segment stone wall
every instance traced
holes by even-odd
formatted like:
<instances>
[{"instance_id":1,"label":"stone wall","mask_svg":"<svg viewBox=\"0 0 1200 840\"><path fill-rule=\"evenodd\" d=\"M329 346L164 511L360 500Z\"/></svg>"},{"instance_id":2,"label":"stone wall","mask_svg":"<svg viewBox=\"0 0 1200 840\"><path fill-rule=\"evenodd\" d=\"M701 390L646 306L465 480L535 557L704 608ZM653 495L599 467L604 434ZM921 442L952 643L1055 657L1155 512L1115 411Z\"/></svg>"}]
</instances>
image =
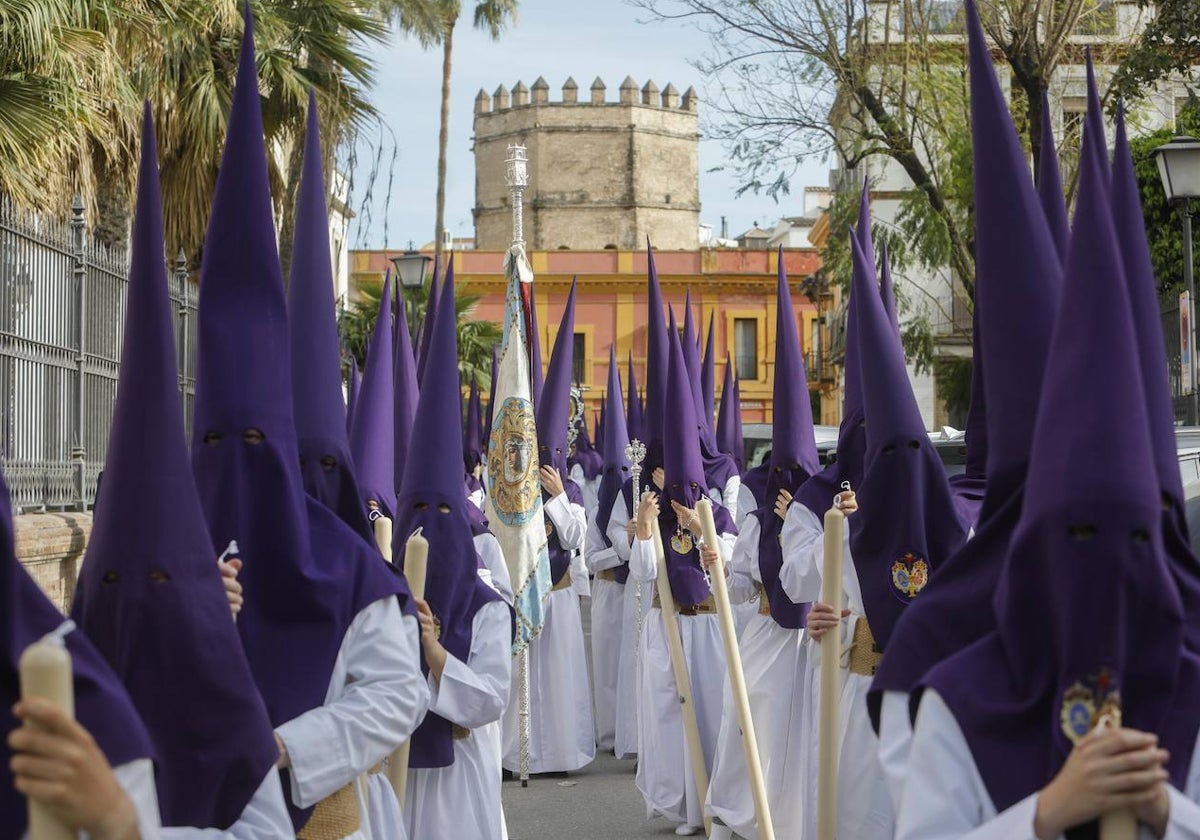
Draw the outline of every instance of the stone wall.
<instances>
[{"instance_id":1,"label":"stone wall","mask_svg":"<svg viewBox=\"0 0 1200 840\"><path fill-rule=\"evenodd\" d=\"M26 514L14 517L16 556L44 592L59 609L65 612L70 610L75 587L85 548L92 529L92 513L62 513Z\"/></svg>"},{"instance_id":2,"label":"stone wall","mask_svg":"<svg viewBox=\"0 0 1200 840\"><path fill-rule=\"evenodd\" d=\"M527 146L529 183L525 195L525 239L528 250L643 249L648 235L657 249L690 251L698 247L699 210L697 97L691 87L681 96L671 84L661 91L651 80L639 90L632 78L625 79L616 101L610 101L600 78L593 83L590 96L580 102L576 84L568 79L560 102L549 102L549 86L540 78L530 90L520 83L510 93L502 84L492 96L481 90L476 100L475 126L476 204L474 209L477 249L504 250L510 243L512 229L510 195L505 180L507 145L520 142Z\"/></svg>"}]
</instances>

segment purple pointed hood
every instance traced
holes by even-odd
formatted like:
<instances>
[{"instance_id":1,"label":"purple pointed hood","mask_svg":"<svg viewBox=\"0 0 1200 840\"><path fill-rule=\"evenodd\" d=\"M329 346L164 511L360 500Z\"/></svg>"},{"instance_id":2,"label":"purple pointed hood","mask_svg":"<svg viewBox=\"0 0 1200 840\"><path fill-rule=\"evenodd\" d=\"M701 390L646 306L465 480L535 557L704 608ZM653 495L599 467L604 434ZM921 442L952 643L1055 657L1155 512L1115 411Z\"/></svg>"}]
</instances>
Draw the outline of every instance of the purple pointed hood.
<instances>
[{"instance_id":1,"label":"purple pointed hood","mask_svg":"<svg viewBox=\"0 0 1200 840\"><path fill-rule=\"evenodd\" d=\"M597 479L602 473L604 460L600 452L593 446L588 429L587 417L580 419L574 447L574 454L568 459L569 463L577 463L581 468L585 478L589 481Z\"/></svg>"},{"instance_id":2,"label":"purple pointed hood","mask_svg":"<svg viewBox=\"0 0 1200 840\"><path fill-rule=\"evenodd\" d=\"M529 289L530 297L529 307L530 319L529 331L531 386L532 400L535 410L540 404L544 388L544 373L540 341L540 333L537 318L535 281L531 280Z\"/></svg>"},{"instance_id":3,"label":"purple pointed hood","mask_svg":"<svg viewBox=\"0 0 1200 840\"><path fill-rule=\"evenodd\" d=\"M473 541L468 508L473 507L463 490L461 403L459 388L453 278L448 272L438 307L437 320L432 324L425 384L420 393L412 437L423 445L412 448L406 463L397 503L393 554L400 563L406 540L419 528L429 544L425 598L441 627L440 643L456 658L466 663L470 651L474 616L480 607L501 597L478 577L478 560ZM446 767L454 762L452 722L430 711L412 737L411 766L418 768ZM429 671L422 653L422 668Z\"/></svg>"},{"instance_id":4,"label":"purple pointed hood","mask_svg":"<svg viewBox=\"0 0 1200 840\"><path fill-rule=\"evenodd\" d=\"M876 708L880 690L912 690L931 667L980 639L996 627L991 602L1022 506L1032 438L1054 320L1058 312L1062 280L1062 265L1030 177L1025 153L1015 128L973 5L968 3L970 71L976 214L976 370L983 371L982 386L987 410L984 423L987 438L985 495L972 539L943 566L898 623L874 683L869 707ZM1011 340L1019 332L1022 341Z\"/></svg>"},{"instance_id":5,"label":"purple pointed hood","mask_svg":"<svg viewBox=\"0 0 1200 840\"><path fill-rule=\"evenodd\" d=\"M669 349L662 296L652 247L647 239L648 279L648 295L646 329L646 392L642 433L646 437L642 440L647 446L647 474L662 463L661 450L663 439L667 401L665 397Z\"/></svg>"},{"instance_id":6,"label":"purple pointed hood","mask_svg":"<svg viewBox=\"0 0 1200 840\"><path fill-rule=\"evenodd\" d=\"M1192 551L1186 515L1185 497L1176 448L1172 399L1164 350L1165 342L1138 187L1127 137L1123 106L1118 115L1112 186L1112 210L1131 302L1131 311L1137 342L1155 465L1164 504L1163 538L1166 551L1181 598L1185 616L1193 617L1185 627L1186 639L1191 650L1200 652L1200 623L1195 618L1200 612L1200 565Z\"/></svg>"},{"instance_id":7,"label":"purple pointed hood","mask_svg":"<svg viewBox=\"0 0 1200 840\"><path fill-rule=\"evenodd\" d=\"M973 355L971 390L965 433L965 444L966 454L964 472L949 477L949 483L960 520L969 528L973 528L978 521L986 490L987 431L986 416L986 397L984 385L983 355L980 348L979 327L979 311L977 306L973 313L972 347Z\"/></svg>"},{"instance_id":8,"label":"purple pointed hood","mask_svg":"<svg viewBox=\"0 0 1200 840\"><path fill-rule=\"evenodd\" d=\"M680 604L691 605L702 603L711 593L699 560L699 551L692 546L685 551L678 551L692 541L680 543L672 538L678 527L678 519L671 506L672 500L692 509L708 493L698 437L694 432L698 425L691 386L678 331L672 327L667 336L670 352L664 404L669 407L669 422L665 429L663 459L666 486L660 504L660 529L663 540L669 580L674 597ZM718 533L737 533L727 510L719 505L713 505Z\"/></svg>"},{"instance_id":9,"label":"purple pointed hood","mask_svg":"<svg viewBox=\"0 0 1200 840\"><path fill-rule=\"evenodd\" d=\"M702 366L699 348L699 339L692 313L689 290L685 307L683 351L697 419L702 458L704 463L707 486L721 495L731 478L740 474L741 470L732 456L721 451L717 439L713 421L704 419L706 408L702 387Z\"/></svg>"},{"instance_id":10,"label":"purple pointed hood","mask_svg":"<svg viewBox=\"0 0 1200 840\"><path fill-rule=\"evenodd\" d=\"M885 651L896 621L950 555L964 544L967 530L957 518L942 463L927 434L909 380L903 350L873 282L873 267L868 264L856 238L850 242L856 266L853 294L859 298L859 342L861 357L872 361L861 368L866 439L865 469L857 491L863 513L849 519L851 552L862 593L865 612L878 648ZM904 498L903 506L894 502Z\"/></svg>"},{"instance_id":11,"label":"purple pointed hood","mask_svg":"<svg viewBox=\"0 0 1200 840\"><path fill-rule=\"evenodd\" d=\"M541 399L536 406L536 422L539 444L538 456L541 466L553 466L560 472L565 484L571 483L567 477L567 445L569 425L571 376L573 372L574 326L576 284L573 282L564 310L554 345Z\"/></svg>"},{"instance_id":12,"label":"purple pointed hood","mask_svg":"<svg viewBox=\"0 0 1200 840\"><path fill-rule=\"evenodd\" d=\"M394 467L393 472L394 492L398 494L411 441L419 390L416 366L406 317L399 317L397 327L398 337L394 360L393 409L394 433L393 437L394 455Z\"/></svg>"},{"instance_id":13,"label":"purple pointed hood","mask_svg":"<svg viewBox=\"0 0 1200 840\"><path fill-rule=\"evenodd\" d=\"M783 559L780 539L783 522L774 512L774 503L782 489L794 494L807 479L819 471L819 458L815 441L810 396L804 366L800 339L781 248L778 263L776 319L776 343L773 394L772 450L767 465L767 477L761 495L755 494L760 506L753 514L760 524L758 551L760 578L771 606L771 618L784 627L797 630L803 627L806 610L793 602L783 589L779 579Z\"/></svg>"},{"instance_id":14,"label":"purple pointed hood","mask_svg":"<svg viewBox=\"0 0 1200 840\"><path fill-rule=\"evenodd\" d=\"M701 375L701 388L704 401L704 421L710 428L714 427L716 412L715 383L715 310L711 312L705 346Z\"/></svg>"},{"instance_id":15,"label":"purple pointed hood","mask_svg":"<svg viewBox=\"0 0 1200 840\"><path fill-rule=\"evenodd\" d=\"M20 698L19 661L26 648L60 627L65 619L25 570L15 554L11 498L7 484L0 474L0 654L4 658L0 670L0 822L13 837L22 837L27 827L28 800L15 789L10 765L13 755L7 743L8 734L22 724L11 714L12 707ZM111 766L115 767L139 759L155 757L150 737L128 693L101 654L82 632L76 631L65 636L65 643L72 660L76 718L96 741Z\"/></svg>"},{"instance_id":16,"label":"purple pointed hood","mask_svg":"<svg viewBox=\"0 0 1200 840\"><path fill-rule=\"evenodd\" d=\"M606 410L606 401L602 402L596 419L594 435L592 439L594 450L604 458L604 450Z\"/></svg>"},{"instance_id":17,"label":"purple pointed hood","mask_svg":"<svg viewBox=\"0 0 1200 840\"><path fill-rule=\"evenodd\" d=\"M717 422L716 437L719 450L731 456L740 469L744 467L744 444L739 433L740 421L740 405L732 360L727 353L723 385Z\"/></svg>"},{"instance_id":18,"label":"purple pointed hood","mask_svg":"<svg viewBox=\"0 0 1200 840\"><path fill-rule=\"evenodd\" d=\"M642 402L638 392L638 387L633 360L632 351L630 351L627 368L628 372L627 377L626 424L627 432L631 440L638 440L646 444L646 433Z\"/></svg>"},{"instance_id":19,"label":"purple pointed hood","mask_svg":"<svg viewBox=\"0 0 1200 840\"><path fill-rule=\"evenodd\" d=\"M498 345L493 345L491 352L491 373L489 387L489 399L486 412L486 418L482 438L486 450L486 445L493 425L494 409L496 387L498 376Z\"/></svg>"},{"instance_id":20,"label":"purple pointed hood","mask_svg":"<svg viewBox=\"0 0 1200 840\"><path fill-rule=\"evenodd\" d=\"M361 384L361 378L356 358L351 354L349 361L349 367L347 383L347 391L345 419L345 426L347 435L352 424L354 411Z\"/></svg>"},{"instance_id":21,"label":"purple pointed hood","mask_svg":"<svg viewBox=\"0 0 1200 840\"><path fill-rule=\"evenodd\" d=\"M1090 46L1085 48L1087 87L1087 110L1085 116L1085 128L1082 142L1092 144L1092 151L1101 163L1099 178L1106 192L1111 186L1111 169L1108 163L1109 159L1103 108L1096 79L1092 51Z\"/></svg>"},{"instance_id":22,"label":"purple pointed hood","mask_svg":"<svg viewBox=\"0 0 1200 840\"><path fill-rule=\"evenodd\" d=\"M631 477L631 463L626 453L626 448L630 442L621 395L621 383L616 361L615 346L611 346L604 429L604 467L597 495L596 527L606 546L612 546L606 534L612 511L617 497ZM618 572L619 582L624 583L628 575L628 564L624 563ZM631 497L627 502L627 507L631 507ZM632 497L632 486L628 495Z\"/></svg>"},{"instance_id":23,"label":"purple pointed hood","mask_svg":"<svg viewBox=\"0 0 1200 840\"><path fill-rule=\"evenodd\" d=\"M119 382L107 452L105 477L73 606L73 618L123 682L149 732L157 762L156 785L163 825L226 829L238 819L278 757L273 731L231 617L189 463L178 385L173 307L168 292L154 127L148 102L144 108L141 157ZM204 744L203 760L197 761L196 744ZM330 418L340 428L341 416Z\"/></svg>"},{"instance_id":24,"label":"purple pointed hood","mask_svg":"<svg viewBox=\"0 0 1200 840\"><path fill-rule=\"evenodd\" d=\"M943 697L965 735L979 773L998 811L1045 786L1061 768L1075 741L1094 727L1096 715L1116 705L1122 726L1156 734L1159 746L1169 751L1170 784L1185 785L1200 719L1178 712L1200 703L1200 668L1184 641L1184 614L1163 547L1161 485L1157 475L1129 295L1105 186L1107 162L1092 149L1082 156L1076 212L1062 292L1073 304L1056 320L1035 429L1024 504L995 594L996 631L932 670L924 682Z\"/></svg>"},{"instance_id":25,"label":"purple pointed hood","mask_svg":"<svg viewBox=\"0 0 1200 840\"><path fill-rule=\"evenodd\" d=\"M481 407L480 396L476 377L472 375L467 407L464 432L464 461L468 473L472 472L482 461L483 448L481 433Z\"/></svg>"},{"instance_id":26,"label":"purple pointed hood","mask_svg":"<svg viewBox=\"0 0 1200 840\"><path fill-rule=\"evenodd\" d=\"M886 240L881 244L880 259L880 294L884 309L890 322L899 334L899 327L898 314L888 246Z\"/></svg>"},{"instance_id":27,"label":"purple pointed hood","mask_svg":"<svg viewBox=\"0 0 1200 840\"><path fill-rule=\"evenodd\" d=\"M321 149L315 96L310 89L303 171L298 194L288 299L292 391L302 476L306 492L338 514L347 524L369 541L372 536L353 467L341 390L340 350L337 329Z\"/></svg>"},{"instance_id":28,"label":"purple pointed hood","mask_svg":"<svg viewBox=\"0 0 1200 840\"><path fill-rule=\"evenodd\" d=\"M239 616L238 629L254 676L274 727L323 704L341 641L355 616L370 603L395 594L406 601L407 586L390 572L379 554L330 511L304 495L293 414L285 298L276 247L254 55L252 22L247 19L225 148L219 171L202 262L198 322L198 363L192 465L215 554L236 538L244 566L240 578L252 594ZM304 826L309 815L293 808L293 825Z\"/></svg>"},{"instance_id":29,"label":"purple pointed hood","mask_svg":"<svg viewBox=\"0 0 1200 840\"><path fill-rule=\"evenodd\" d=\"M424 381L424 373L429 345L432 338L432 326L436 319L441 287L439 281L441 262L435 261L427 297L427 302L424 320L420 329L417 341L418 349L415 357L418 384ZM453 281L453 268L451 264L446 275L449 283Z\"/></svg>"},{"instance_id":30,"label":"purple pointed hood","mask_svg":"<svg viewBox=\"0 0 1200 840\"><path fill-rule=\"evenodd\" d=\"M385 278L353 424L350 433L350 447L359 482L361 507L366 512L369 501L374 501L388 518L394 519L395 465L395 403L393 365L392 299L390 273Z\"/></svg>"},{"instance_id":31,"label":"purple pointed hood","mask_svg":"<svg viewBox=\"0 0 1200 840\"><path fill-rule=\"evenodd\" d=\"M1065 259L1070 233L1070 228L1062 184L1060 167L1054 139L1051 114L1047 92L1043 89L1041 97L1041 142L1038 161L1037 193L1044 213L1051 238L1061 259Z\"/></svg>"}]
</instances>

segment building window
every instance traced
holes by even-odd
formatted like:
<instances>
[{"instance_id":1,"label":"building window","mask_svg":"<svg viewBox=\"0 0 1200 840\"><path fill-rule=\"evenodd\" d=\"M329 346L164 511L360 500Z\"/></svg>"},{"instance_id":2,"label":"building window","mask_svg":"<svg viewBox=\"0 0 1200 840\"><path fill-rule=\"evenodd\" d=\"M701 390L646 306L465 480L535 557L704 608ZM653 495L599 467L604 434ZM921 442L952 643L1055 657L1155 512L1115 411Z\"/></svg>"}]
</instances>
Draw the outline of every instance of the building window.
<instances>
[{"instance_id":1,"label":"building window","mask_svg":"<svg viewBox=\"0 0 1200 840\"><path fill-rule=\"evenodd\" d=\"M758 323L756 319L750 318L738 318L734 320L735 358L736 372L739 380L758 380L758 343L757 339Z\"/></svg>"},{"instance_id":2,"label":"building window","mask_svg":"<svg viewBox=\"0 0 1200 840\"><path fill-rule=\"evenodd\" d=\"M586 362L585 354L586 350L585 334L577 332L573 334L573 381L577 384L582 384L586 382L585 374Z\"/></svg>"}]
</instances>

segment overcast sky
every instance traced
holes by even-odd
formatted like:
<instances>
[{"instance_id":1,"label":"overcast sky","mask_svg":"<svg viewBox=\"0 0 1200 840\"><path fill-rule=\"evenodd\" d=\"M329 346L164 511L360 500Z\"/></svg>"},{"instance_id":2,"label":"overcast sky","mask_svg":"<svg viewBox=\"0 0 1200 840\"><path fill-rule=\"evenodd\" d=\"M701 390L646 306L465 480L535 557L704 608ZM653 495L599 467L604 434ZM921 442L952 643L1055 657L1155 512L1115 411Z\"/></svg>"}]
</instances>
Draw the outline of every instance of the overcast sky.
<instances>
[{"instance_id":1,"label":"overcast sky","mask_svg":"<svg viewBox=\"0 0 1200 840\"><path fill-rule=\"evenodd\" d=\"M708 49L707 37L688 25L644 22L646 14L621 0L520 0L518 23L496 43L469 26L475 0L463 0L464 16L455 32L449 143L446 225L454 236L473 236L474 164L471 148L473 101L480 87L491 93L501 82L511 89L519 79L530 85L540 74L551 84L551 101L561 100L561 83L573 75L583 100L596 75L606 81L608 98L615 101L622 79L631 74L640 86L652 78L663 89L669 81L682 92L691 84L701 93L701 128L703 132L705 108L702 80L688 61ZM422 51L416 42L399 34L375 52L380 77L371 97L397 143L389 212L385 212L388 176L394 144L388 134L367 209L350 228L352 248L404 247L411 238L418 246L433 237L441 66L441 50ZM812 161L792 183L792 195L777 204L766 195L734 197L737 184L731 173L707 171L723 164L724 152L719 141L700 141L701 220L718 230L722 214L728 217L731 236L758 222L767 226L781 216L801 213L802 185L825 185L828 165ZM352 207L360 212L380 144L379 132L373 131L358 146Z\"/></svg>"}]
</instances>

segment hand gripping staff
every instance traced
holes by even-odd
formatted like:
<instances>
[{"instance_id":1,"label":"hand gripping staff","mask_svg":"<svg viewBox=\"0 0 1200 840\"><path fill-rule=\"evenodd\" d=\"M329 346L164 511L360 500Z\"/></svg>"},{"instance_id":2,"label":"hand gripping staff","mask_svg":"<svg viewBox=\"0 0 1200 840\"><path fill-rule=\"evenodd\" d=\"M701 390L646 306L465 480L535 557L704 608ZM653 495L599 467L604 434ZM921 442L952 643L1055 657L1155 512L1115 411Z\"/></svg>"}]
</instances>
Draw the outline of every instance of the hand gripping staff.
<instances>
[{"instance_id":1,"label":"hand gripping staff","mask_svg":"<svg viewBox=\"0 0 1200 840\"><path fill-rule=\"evenodd\" d=\"M725 565L718 549L718 557L711 579L724 645L732 695L737 711L747 769L755 807L759 840L774 840L773 827L744 674L725 574ZM705 544L716 549L719 540L713 515L712 502L705 498L698 502L696 508Z\"/></svg>"}]
</instances>

